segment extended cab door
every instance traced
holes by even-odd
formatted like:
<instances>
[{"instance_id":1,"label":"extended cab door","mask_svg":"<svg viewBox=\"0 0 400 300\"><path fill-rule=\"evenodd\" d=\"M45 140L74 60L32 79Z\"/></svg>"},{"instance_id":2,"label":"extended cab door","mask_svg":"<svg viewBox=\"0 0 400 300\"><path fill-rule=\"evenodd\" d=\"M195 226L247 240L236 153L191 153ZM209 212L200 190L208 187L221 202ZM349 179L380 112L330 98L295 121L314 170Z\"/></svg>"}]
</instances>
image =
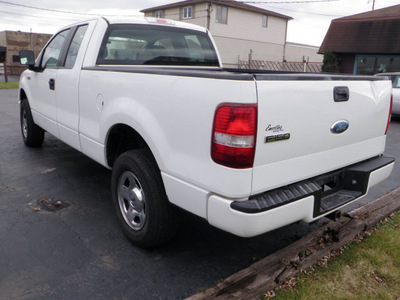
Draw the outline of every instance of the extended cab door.
<instances>
[{"instance_id":1,"label":"extended cab door","mask_svg":"<svg viewBox=\"0 0 400 300\"><path fill-rule=\"evenodd\" d=\"M90 24L83 24L72 28L67 42L62 60L57 72L57 77L55 90L56 94L57 112L57 120L60 139L76 149L81 150L78 131L79 119L79 76L84 53L88 42L91 29L88 28Z\"/></svg>"},{"instance_id":2,"label":"extended cab door","mask_svg":"<svg viewBox=\"0 0 400 300\"><path fill-rule=\"evenodd\" d=\"M39 58L39 66L38 71L34 72L31 78L33 82L31 92L30 99L32 111L35 115L35 120L41 127L62 140L71 146L79 150L81 149L80 145L78 128L79 122L79 80L80 72L86 48L93 30L97 21L93 20L63 30L55 35L45 48Z\"/></svg>"},{"instance_id":3,"label":"extended cab door","mask_svg":"<svg viewBox=\"0 0 400 300\"><path fill-rule=\"evenodd\" d=\"M52 38L43 51L39 62L40 71L32 73L31 77L27 77L31 82L31 87L29 99L33 115L36 123L44 129L59 138L57 122L55 83L57 75L57 70L60 63L60 59L65 42L70 32L70 28L60 32Z\"/></svg>"}]
</instances>

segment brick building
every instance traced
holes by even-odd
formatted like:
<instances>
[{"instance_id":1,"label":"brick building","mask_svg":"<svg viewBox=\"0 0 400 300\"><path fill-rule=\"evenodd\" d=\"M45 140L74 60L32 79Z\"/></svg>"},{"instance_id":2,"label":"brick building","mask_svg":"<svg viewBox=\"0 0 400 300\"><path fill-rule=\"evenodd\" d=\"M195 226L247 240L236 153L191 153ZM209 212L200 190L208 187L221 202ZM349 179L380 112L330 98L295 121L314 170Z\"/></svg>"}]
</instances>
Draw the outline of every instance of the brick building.
<instances>
[{"instance_id":1,"label":"brick building","mask_svg":"<svg viewBox=\"0 0 400 300\"><path fill-rule=\"evenodd\" d=\"M49 34L30 33L18 31L2 31L0 34L0 45L7 48L6 57L6 62L10 63L18 61L19 50L33 50L35 53L35 57L39 54L41 50L47 42L51 37L53 35Z\"/></svg>"}]
</instances>

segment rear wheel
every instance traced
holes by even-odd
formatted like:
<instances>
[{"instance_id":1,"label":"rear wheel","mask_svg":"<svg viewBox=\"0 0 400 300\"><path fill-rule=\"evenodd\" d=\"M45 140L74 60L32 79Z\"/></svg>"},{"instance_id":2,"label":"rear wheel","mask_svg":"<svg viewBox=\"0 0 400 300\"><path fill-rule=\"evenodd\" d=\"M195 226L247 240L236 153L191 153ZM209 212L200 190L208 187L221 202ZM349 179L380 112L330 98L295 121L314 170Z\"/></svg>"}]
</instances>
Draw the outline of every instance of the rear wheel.
<instances>
[{"instance_id":1,"label":"rear wheel","mask_svg":"<svg viewBox=\"0 0 400 300\"><path fill-rule=\"evenodd\" d=\"M38 126L34 123L30 107L28 102L26 99L21 101L20 108L20 121L22 137L24 142L26 146L33 147L38 147L42 145L44 138L44 130Z\"/></svg>"},{"instance_id":2,"label":"rear wheel","mask_svg":"<svg viewBox=\"0 0 400 300\"><path fill-rule=\"evenodd\" d=\"M159 170L154 159L150 153L143 149L127 151L119 156L114 165L112 173L112 196L117 215L125 235L137 245L147 248L157 246L170 240L175 234L178 227L177 209L169 203L164 188Z\"/></svg>"}]
</instances>

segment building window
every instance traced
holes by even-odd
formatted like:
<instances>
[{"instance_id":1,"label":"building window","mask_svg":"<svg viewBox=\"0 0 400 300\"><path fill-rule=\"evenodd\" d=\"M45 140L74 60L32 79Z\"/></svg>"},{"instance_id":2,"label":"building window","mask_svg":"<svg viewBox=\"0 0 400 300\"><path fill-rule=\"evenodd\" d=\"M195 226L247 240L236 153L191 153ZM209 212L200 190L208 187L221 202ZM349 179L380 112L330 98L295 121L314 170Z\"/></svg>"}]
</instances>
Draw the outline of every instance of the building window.
<instances>
[{"instance_id":1,"label":"building window","mask_svg":"<svg viewBox=\"0 0 400 300\"><path fill-rule=\"evenodd\" d=\"M164 14L163 10L157 10L159 11L155 11L154 16L156 18L164 18Z\"/></svg>"},{"instance_id":2,"label":"building window","mask_svg":"<svg viewBox=\"0 0 400 300\"><path fill-rule=\"evenodd\" d=\"M183 11L182 18L184 19L188 19L192 18L192 6L187 6L189 7L183 7Z\"/></svg>"},{"instance_id":3,"label":"building window","mask_svg":"<svg viewBox=\"0 0 400 300\"><path fill-rule=\"evenodd\" d=\"M373 75L377 73L396 72L400 70L400 55L356 55L354 70L354 74Z\"/></svg>"},{"instance_id":4,"label":"building window","mask_svg":"<svg viewBox=\"0 0 400 300\"><path fill-rule=\"evenodd\" d=\"M228 8L225 6L217 6L216 15L216 22L219 23L223 24L227 24L227 22Z\"/></svg>"},{"instance_id":5,"label":"building window","mask_svg":"<svg viewBox=\"0 0 400 300\"><path fill-rule=\"evenodd\" d=\"M262 27L268 27L268 16L266 15L265 14L262 18Z\"/></svg>"}]
</instances>

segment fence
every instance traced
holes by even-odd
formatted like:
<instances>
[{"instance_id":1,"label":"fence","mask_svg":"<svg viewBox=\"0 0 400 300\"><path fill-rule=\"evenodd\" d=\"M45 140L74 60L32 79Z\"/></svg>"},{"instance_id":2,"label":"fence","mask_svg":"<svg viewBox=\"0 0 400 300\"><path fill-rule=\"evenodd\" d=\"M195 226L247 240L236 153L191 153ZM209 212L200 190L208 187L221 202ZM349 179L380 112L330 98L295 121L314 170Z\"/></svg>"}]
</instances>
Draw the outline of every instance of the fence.
<instances>
[{"instance_id":1,"label":"fence","mask_svg":"<svg viewBox=\"0 0 400 300\"><path fill-rule=\"evenodd\" d=\"M19 77L23 71L27 69L27 66L24 66L19 63L3 63L5 64L0 64L0 81L3 77L5 82L8 82L8 76L14 76Z\"/></svg>"},{"instance_id":2,"label":"fence","mask_svg":"<svg viewBox=\"0 0 400 300\"><path fill-rule=\"evenodd\" d=\"M246 69L269 70L282 71L305 72L310 72L317 73L321 72L322 63L316 62L275 62L271 61L253 60L239 60L238 65L239 69Z\"/></svg>"},{"instance_id":3,"label":"fence","mask_svg":"<svg viewBox=\"0 0 400 300\"><path fill-rule=\"evenodd\" d=\"M7 65L6 67L9 75L11 75L20 76L24 70L25 71L27 68L27 66L24 66L19 63L20 62L17 62L13 63L7 63Z\"/></svg>"}]
</instances>

